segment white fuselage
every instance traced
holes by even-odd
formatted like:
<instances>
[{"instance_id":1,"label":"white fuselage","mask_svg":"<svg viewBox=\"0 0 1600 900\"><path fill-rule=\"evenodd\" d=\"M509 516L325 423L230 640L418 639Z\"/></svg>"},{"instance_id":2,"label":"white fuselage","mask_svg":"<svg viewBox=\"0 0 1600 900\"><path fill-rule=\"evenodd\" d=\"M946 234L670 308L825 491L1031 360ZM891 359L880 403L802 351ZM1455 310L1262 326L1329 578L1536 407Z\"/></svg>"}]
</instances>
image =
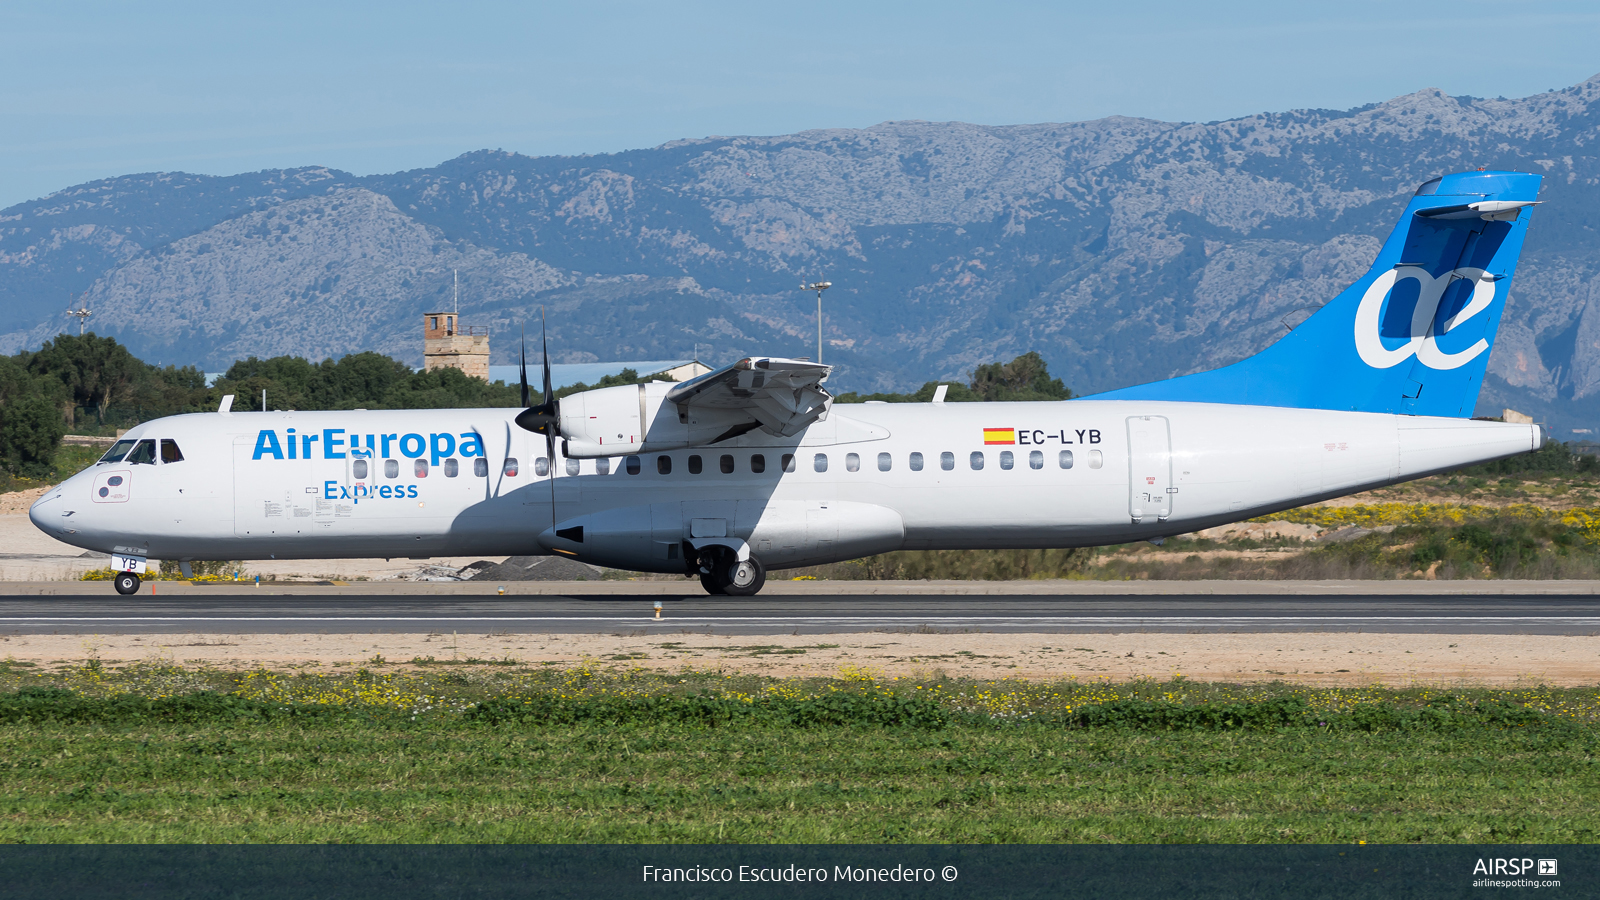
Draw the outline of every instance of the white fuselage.
<instances>
[{"instance_id":1,"label":"white fuselage","mask_svg":"<svg viewBox=\"0 0 1600 900\"><path fill-rule=\"evenodd\" d=\"M182 462L97 464L44 495L29 512L35 524L55 538L92 550L160 559L266 559L563 553L596 564L646 571L684 572L685 541L725 539L742 543L770 569L816 564L900 549L1072 547L1109 544L1176 534L1537 449L1543 438L1539 426L1380 414L1197 403L1091 401L840 405L794 438L772 438L757 430L712 446L597 459L568 459L560 455L547 467L545 438L514 425L515 409L194 414L151 421L129 432L127 439L168 439L181 448Z\"/></svg>"}]
</instances>

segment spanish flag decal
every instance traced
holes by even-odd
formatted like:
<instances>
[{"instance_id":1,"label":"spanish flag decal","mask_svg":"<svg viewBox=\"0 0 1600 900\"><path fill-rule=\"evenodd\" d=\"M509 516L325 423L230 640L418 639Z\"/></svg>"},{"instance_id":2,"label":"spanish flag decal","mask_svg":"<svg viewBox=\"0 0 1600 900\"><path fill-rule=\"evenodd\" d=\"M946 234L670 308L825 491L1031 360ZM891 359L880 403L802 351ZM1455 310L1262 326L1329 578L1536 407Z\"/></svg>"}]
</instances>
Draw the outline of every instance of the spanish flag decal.
<instances>
[{"instance_id":1,"label":"spanish flag decal","mask_svg":"<svg viewBox=\"0 0 1600 900\"><path fill-rule=\"evenodd\" d=\"M984 440L985 445L1011 445L1016 443L1015 428L983 428Z\"/></svg>"}]
</instances>

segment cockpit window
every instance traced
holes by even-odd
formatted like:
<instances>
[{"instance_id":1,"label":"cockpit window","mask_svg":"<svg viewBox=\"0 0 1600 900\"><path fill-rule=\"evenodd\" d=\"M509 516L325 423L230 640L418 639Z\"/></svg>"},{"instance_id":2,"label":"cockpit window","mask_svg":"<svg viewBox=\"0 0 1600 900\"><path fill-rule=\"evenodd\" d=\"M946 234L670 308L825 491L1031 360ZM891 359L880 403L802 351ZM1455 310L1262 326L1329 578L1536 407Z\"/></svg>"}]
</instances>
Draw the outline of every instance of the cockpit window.
<instances>
[{"instance_id":1,"label":"cockpit window","mask_svg":"<svg viewBox=\"0 0 1600 900\"><path fill-rule=\"evenodd\" d=\"M162 439L160 442L160 448L161 460L163 464L169 464L183 461L184 457L175 441L168 439Z\"/></svg>"},{"instance_id":2,"label":"cockpit window","mask_svg":"<svg viewBox=\"0 0 1600 900\"><path fill-rule=\"evenodd\" d=\"M124 461L129 464L155 464L156 447L154 439L140 440Z\"/></svg>"},{"instance_id":3,"label":"cockpit window","mask_svg":"<svg viewBox=\"0 0 1600 900\"><path fill-rule=\"evenodd\" d=\"M132 440L118 440L99 461L103 463L112 463L121 462L136 442Z\"/></svg>"}]
</instances>

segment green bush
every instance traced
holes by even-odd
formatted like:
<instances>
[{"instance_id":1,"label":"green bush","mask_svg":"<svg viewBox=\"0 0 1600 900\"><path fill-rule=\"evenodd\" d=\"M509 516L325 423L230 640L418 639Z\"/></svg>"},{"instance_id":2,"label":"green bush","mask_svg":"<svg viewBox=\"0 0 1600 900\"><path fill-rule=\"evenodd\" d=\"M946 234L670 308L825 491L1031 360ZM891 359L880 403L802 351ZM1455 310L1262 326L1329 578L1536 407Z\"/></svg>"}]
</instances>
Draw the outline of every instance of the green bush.
<instances>
[{"instance_id":1,"label":"green bush","mask_svg":"<svg viewBox=\"0 0 1600 900\"><path fill-rule=\"evenodd\" d=\"M1531 563L1538 554L1539 543L1530 532L1528 526L1519 522L1500 522L1494 530L1482 523L1469 523L1456 530L1452 540L1472 549L1493 571L1500 572Z\"/></svg>"},{"instance_id":2,"label":"green bush","mask_svg":"<svg viewBox=\"0 0 1600 900\"><path fill-rule=\"evenodd\" d=\"M1356 732L1426 731L1443 732L1489 728L1581 728L1536 709L1497 699L1444 698L1418 707L1396 702L1361 702L1341 712L1318 712L1299 697L1278 697L1254 701L1191 704L1145 699L1110 700L1062 712L993 716L978 712L957 712L931 698L844 690L803 697L652 694L632 697L565 697L555 694L487 698L456 713L443 712L444 721L536 728L598 727L604 729L635 727L748 728L902 728L928 730L950 727L1053 728L1146 731L1269 731L1287 729L1321 729ZM56 688L36 687L0 695L0 724L41 723L185 724L318 721L411 721L416 717L400 709L332 704L267 702L209 690L156 699L126 694L96 697Z\"/></svg>"},{"instance_id":3,"label":"green bush","mask_svg":"<svg viewBox=\"0 0 1600 900\"><path fill-rule=\"evenodd\" d=\"M243 562L238 560L195 560L190 563L191 572L197 577L207 576L230 577L243 568ZM159 575L169 578L183 577L180 562L173 560L161 560L159 567Z\"/></svg>"},{"instance_id":4,"label":"green bush","mask_svg":"<svg viewBox=\"0 0 1600 900\"><path fill-rule=\"evenodd\" d=\"M26 478L46 478L52 472L52 465L66 429L61 412L48 398L41 396L23 396L11 400L0 408L0 457L8 471Z\"/></svg>"},{"instance_id":5,"label":"green bush","mask_svg":"<svg viewBox=\"0 0 1600 900\"><path fill-rule=\"evenodd\" d=\"M0 695L0 724L35 722L73 723L167 723L198 724L222 721L266 721L309 718L324 719L350 716L351 712L342 707L307 704L272 704L216 692L198 692L163 698L148 698L126 695L101 698L53 688L25 688L13 693Z\"/></svg>"},{"instance_id":6,"label":"green bush","mask_svg":"<svg viewBox=\"0 0 1600 900\"><path fill-rule=\"evenodd\" d=\"M1075 394L1058 378L1050 378L1045 360L1036 352L1031 351L1005 363L996 362L979 365L972 373L968 384L933 381L926 382L918 391L911 393L880 393L864 394L850 392L838 395L837 403L857 403L869 401L892 402L930 402L941 384L947 387L946 402L988 402L1062 400L1071 399Z\"/></svg>"},{"instance_id":7,"label":"green bush","mask_svg":"<svg viewBox=\"0 0 1600 900\"><path fill-rule=\"evenodd\" d=\"M811 577L836 580L1017 580L1072 577L1081 573L1097 553L1092 548L1039 550L969 550L897 551L852 561L789 570L784 573L786 577Z\"/></svg>"},{"instance_id":8,"label":"green bush","mask_svg":"<svg viewBox=\"0 0 1600 900\"><path fill-rule=\"evenodd\" d=\"M1362 703L1345 712L1317 713L1299 698L1278 698L1254 703L1187 705L1160 701L1124 700L1084 707L1063 717L1063 724L1072 727L1166 731L1189 730L1215 731L1296 728L1323 728L1340 731L1449 731L1484 728L1505 728L1554 725L1556 720L1538 710L1493 700L1470 702L1453 700L1414 709L1391 703Z\"/></svg>"},{"instance_id":9,"label":"green bush","mask_svg":"<svg viewBox=\"0 0 1600 900\"><path fill-rule=\"evenodd\" d=\"M727 727L733 725L810 728L847 726L937 728L948 724L951 715L936 703L915 698L838 693L808 698L763 697L752 700L700 695L570 700L546 695L523 699L498 698L485 701L466 712L466 718L495 724L512 723L549 727L588 724L607 726L634 725L682 725L708 727Z\"/></svg>"},{"instance_id":10,"label":"green bush","mask_svg":"<svg viewBox=\"0 0 1600 900\"><path fill-rule=\"evenodd\" d=\"M1459 474L1480 477L1501 477L1511 475L1560 475L1600 473L1600 458L1589 453L1579 452L1572 444L1549 440L1537 451L1462 469Z\"/></svg>"}]
</instances>

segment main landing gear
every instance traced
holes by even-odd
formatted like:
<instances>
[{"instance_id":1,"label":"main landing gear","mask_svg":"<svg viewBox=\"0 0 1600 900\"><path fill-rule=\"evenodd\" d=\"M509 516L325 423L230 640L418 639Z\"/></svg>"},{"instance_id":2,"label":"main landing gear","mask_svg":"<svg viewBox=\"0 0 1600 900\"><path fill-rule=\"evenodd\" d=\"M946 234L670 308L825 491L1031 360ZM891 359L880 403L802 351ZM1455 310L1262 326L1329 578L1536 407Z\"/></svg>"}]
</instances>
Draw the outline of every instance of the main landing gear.
<instances>
[{"instance_id":1,"label":"main landing gear","mask_svg":"<svg viewBox=\"0 0 1600 900\"><path fill-rule=\"evenodd\" d=\"M117 593L124 595L132 595L139 590L141 580L136 573L128 572L121 572L116 575L113 582Z\"/></svg>"},{"instance_id":2,"label":"main landing gear","mask_svg":"<svg viewBox=\"0 0 1600 900\"><path fill-rule=\"evenodd\" d=\"M743 561L738 561L732 551L723 550L708 558L702 558L700 580L709 595L752 596L758 593L764 585L766 575L764 566L753 556Z\"/></svg>"}]
</instances>

